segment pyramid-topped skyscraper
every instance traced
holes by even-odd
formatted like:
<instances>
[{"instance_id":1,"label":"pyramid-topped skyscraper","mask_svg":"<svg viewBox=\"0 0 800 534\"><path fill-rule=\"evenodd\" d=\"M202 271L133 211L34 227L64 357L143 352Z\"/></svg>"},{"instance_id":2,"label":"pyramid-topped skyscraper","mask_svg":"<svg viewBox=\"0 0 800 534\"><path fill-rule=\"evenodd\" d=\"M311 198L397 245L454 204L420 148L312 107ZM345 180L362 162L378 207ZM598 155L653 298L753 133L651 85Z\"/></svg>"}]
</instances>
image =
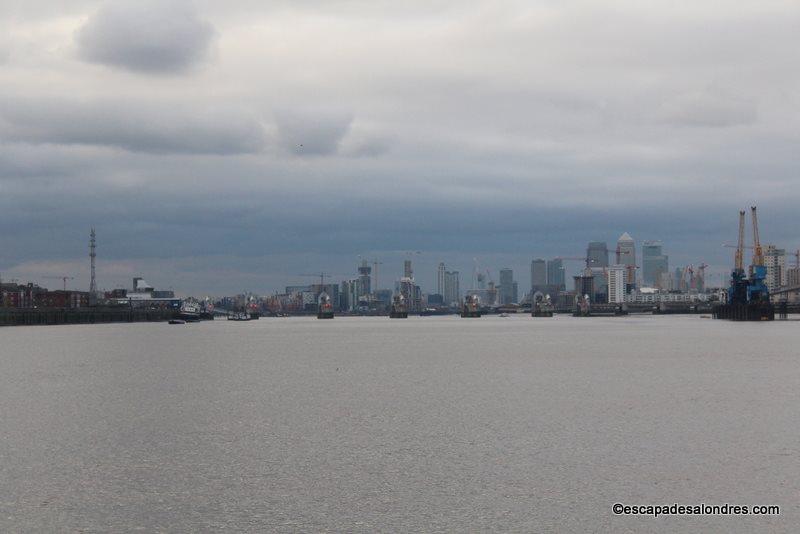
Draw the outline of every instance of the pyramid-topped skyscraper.
<instances>
[{"instance_id":1,"label":"pyramid-topped skyscraper","mask_svg":"<svg viewBox=\"0 0 800 534\"><path fill-rule=\"evenodd\" d=\"M634 239L626 232L621 235L617 242L616 255L615 259L616 263L625 266L625 275L626 293L630 293L635 288L636 282L636 252Z\"/></svg>"}]
</instances>

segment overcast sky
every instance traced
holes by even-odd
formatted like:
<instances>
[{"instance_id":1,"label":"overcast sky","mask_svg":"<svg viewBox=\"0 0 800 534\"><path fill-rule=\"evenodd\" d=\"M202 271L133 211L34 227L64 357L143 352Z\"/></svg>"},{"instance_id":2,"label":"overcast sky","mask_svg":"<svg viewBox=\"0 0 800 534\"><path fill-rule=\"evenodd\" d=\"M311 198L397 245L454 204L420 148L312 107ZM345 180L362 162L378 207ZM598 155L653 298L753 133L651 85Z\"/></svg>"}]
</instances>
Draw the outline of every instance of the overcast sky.
<instances>
[{"instance_id":1,"label":"overcast sky","mask_svg":"<svg viewBox=\"0 0 800 534\"><path fill-rule=\"evenodd\" d=\"M437 262L462 271L462 287L468 287L474 257L483 269L514 268L522 290L529 286L529 264L532 257L581 256L590 240L614 241L626 230L638 241L660 238L674 265L707 261L717 272L728 268L733 254L720 243L735 240L738 208L759 205L762 239L790 249L798 248L800 156L800 4L796 1L473 1L183 1L55 2L6 0L0 4L0 275L60 285L42 276L74 275L73 288L88 288L88 230L94 224L98 235L98 283L101 288L128 286L133 275L184 294L223 294L246 290L266 292L311 280L297 275L325 269L340 279L353 272L359 256L378 260L381 287L399 275L410 250L424 290L432 290Z\"/></svg>"}]
</instances>

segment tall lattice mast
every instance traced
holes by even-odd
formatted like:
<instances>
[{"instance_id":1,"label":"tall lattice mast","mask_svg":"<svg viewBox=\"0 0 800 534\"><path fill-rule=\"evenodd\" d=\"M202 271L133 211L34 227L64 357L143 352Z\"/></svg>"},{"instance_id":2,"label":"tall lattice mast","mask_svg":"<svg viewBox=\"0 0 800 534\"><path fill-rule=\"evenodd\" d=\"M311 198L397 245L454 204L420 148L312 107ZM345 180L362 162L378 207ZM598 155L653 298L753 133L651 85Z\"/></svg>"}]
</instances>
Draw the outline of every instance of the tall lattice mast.
<instances>
[{"instance_id":1,"label":"tall lattice mast","mask_svg":"<svg viewBox=\"0 0 800 534\"><path fill-rule=\"evenodd\" d=\"M89 244L90 254L90 286L89 290L91 299L94 299L97 291L96 280L95 266L96 254L96 237L95 230L92 226L90 233L90 240Z\"/></svg>"}]
</instances>

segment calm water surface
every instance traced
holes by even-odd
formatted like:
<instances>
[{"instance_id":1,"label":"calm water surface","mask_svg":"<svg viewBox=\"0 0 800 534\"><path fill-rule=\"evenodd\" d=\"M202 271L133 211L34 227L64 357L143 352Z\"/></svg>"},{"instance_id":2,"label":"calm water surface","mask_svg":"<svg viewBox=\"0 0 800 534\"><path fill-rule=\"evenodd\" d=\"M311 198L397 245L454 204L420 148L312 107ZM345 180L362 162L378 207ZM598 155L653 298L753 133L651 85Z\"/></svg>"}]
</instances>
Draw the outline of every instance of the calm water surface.
<instances>
[{"instance_id":1,"label":"calm water surface","mask_svg":"<svg viewBox=\"0 0 800 534\"><path fill-rule=\"evenodd\" d=\"M0 328L0 531L242 531L331 531L700 532L799 531L800 519L800 322L737 324L690 317L572 318L535 319L519 317L466 320L455 317L411 318L264 319L247 323L221 321L181 326L151 324ZM631 518L612 515L614 502L633 504L780 504L780 517Z\"/></svg>"}]
</instances>

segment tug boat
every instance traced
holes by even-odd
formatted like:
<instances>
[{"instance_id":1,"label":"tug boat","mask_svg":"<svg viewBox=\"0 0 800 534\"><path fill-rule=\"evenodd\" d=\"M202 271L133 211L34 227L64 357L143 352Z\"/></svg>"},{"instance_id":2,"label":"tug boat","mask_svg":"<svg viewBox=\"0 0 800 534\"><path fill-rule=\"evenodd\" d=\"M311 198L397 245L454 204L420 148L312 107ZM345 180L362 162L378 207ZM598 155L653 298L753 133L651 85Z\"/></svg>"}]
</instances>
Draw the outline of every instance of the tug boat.
<instances>
[{"instance_id":1,"label":"tug boat","mask_svg":"<svg viewBox=\"0 0 800 534\"><path fill-rule=\"evenodd\" d=\"M397 294L393 296L393 298L389 318L408 318L408 312L407 307L405 303L405 297L401 294Z\"/></svg>"},{"instance_id":2,"label":"tug boat","mask_svg":"<svg viewBox=\"0 0 800 534\"><path fill-rule=\"evenodd\" d=\"M532 317L553 317L554 309L549 295L543 295L537 292L534 298L533 308L531 314Z\"/></svg>"},{"instance_id":3,"label":"tug boat","mask_svg":"<svg viewBox=\"0 0 800 534\"><path fill-rule=\"evenodd\" d=\"M182 304L177 318L182 320L186 322L196 322L200 320L200 309L199 305L193 302L185 301Z\"/></svg>"},{"instance_id":4,"label":"tug boat","mask_svg":"<svg viewBox=\"0 0 800 534\"><path fill-rule=\"evenodd\" d=\"M467 295L464 300L460 316L463 318L481 318L480 301L478 295Z\"/></svg>"},{"instance_id":5,"label":"tug boat","mask_svg":"<svg viewBox=\"0 0 800 534\"><path fill-rule=\"evenodd\" d=\"M232 313L227 316L227 320L234 321L247 321L251 320L250 315L245 311L237 311Z\"/></svg>"},{"instance_id":6,"label":"tug boat","mask_svg":"<svg viewBox=\"0 0 800 534\"><path fill-rule=\"evenodd\" d=\"M576 306L572 316L576 317L587 317L590 315L591 307L590 298L588 294L582 296L578 295L576 302Z\"/></svg>"},{"instance_id":7,"label":"tug boat","mask_svg":"<svg viewBox=\"0 0 800 534\"><path fill-rule=\"evenodd\" d=\"M326 292L322 292L319 297L319 301L317 317L319 319L334 319L334 312L330 297L328 296Z\"/></svg>"}]
</instances>

